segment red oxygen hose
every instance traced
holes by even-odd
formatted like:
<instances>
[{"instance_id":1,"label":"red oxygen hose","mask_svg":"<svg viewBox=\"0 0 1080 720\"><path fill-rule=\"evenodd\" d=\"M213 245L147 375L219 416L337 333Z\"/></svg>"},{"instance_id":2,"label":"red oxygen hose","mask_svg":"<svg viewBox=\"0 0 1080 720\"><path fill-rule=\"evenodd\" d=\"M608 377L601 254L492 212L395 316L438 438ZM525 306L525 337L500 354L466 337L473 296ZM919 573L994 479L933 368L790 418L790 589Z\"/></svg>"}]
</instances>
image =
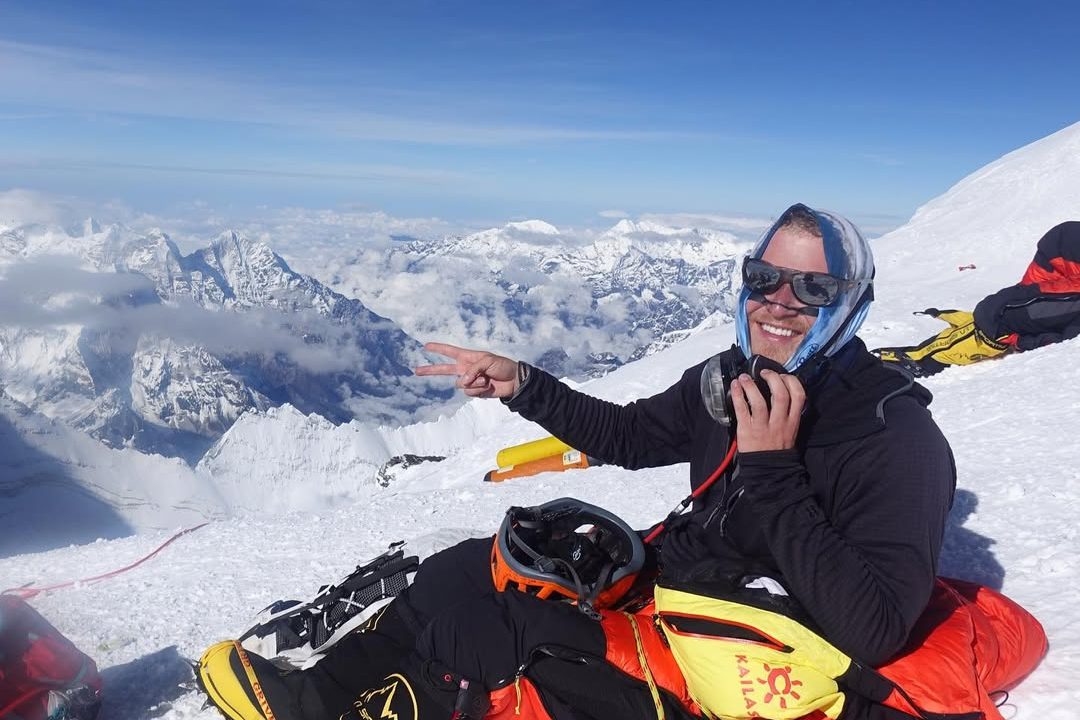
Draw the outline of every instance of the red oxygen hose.
<instances>
[{"instance_id":1,"label":"red oxygen hose","mask_svg":"<svg viewBox=\"0 0 1080 720\"><path fill-rule=\"evenodd\" d=\"M737 451L737 442L733 439L725 456L715 471L689 495L685 498L668 514L664 520L654 528L644 540L644 544L650 544L665 531L667 523L680 514L697 498L709 489L730 465Z\"/></svg>"}]
</instances>

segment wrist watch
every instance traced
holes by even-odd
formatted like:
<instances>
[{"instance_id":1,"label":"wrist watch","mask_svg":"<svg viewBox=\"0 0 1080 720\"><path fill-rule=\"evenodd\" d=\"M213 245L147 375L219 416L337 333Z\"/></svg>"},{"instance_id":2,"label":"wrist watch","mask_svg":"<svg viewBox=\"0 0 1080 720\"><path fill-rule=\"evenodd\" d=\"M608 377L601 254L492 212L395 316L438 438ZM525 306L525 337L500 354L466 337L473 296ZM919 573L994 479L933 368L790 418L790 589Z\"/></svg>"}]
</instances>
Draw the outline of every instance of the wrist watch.
<instances>
[{"instance_id":1,"label":"wrist watch","mask_svg":"<svg viewBox=\"0 0 1080 720\"><path fill-rule=\"evenodd\" d=\"M508 405L521 394L531 376L531 366L523 361L518 361L517 372L517 377L518 383L513 393L509 396L501 399L501 401L504 405Z\"/></svg>"}]
</instances>

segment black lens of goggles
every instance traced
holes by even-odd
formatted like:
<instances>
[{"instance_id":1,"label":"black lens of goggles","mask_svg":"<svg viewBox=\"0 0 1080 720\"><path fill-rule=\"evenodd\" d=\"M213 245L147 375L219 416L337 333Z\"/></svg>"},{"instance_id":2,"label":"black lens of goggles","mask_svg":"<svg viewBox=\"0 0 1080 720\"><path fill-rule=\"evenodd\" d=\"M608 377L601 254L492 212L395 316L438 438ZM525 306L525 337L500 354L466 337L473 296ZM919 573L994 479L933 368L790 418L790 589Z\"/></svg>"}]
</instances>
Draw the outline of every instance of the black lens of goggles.
<instances>
[{"instance_id":1,"label":"black lens of goggles","mask_svg":"<svg viewBox=\"0 0 1080 720\"><path fill-rule=\"evenodd\" d=\"M752 292L763 294L773 293L786 283L790 284L796 298L805 305L817 307L828 306L836 301L841 290L856 283L858 281L845 280L825 273L797 271L775 266L763 260L754 258L745 258L743 266L743 281Z\"/></svg>"}]
</instances>

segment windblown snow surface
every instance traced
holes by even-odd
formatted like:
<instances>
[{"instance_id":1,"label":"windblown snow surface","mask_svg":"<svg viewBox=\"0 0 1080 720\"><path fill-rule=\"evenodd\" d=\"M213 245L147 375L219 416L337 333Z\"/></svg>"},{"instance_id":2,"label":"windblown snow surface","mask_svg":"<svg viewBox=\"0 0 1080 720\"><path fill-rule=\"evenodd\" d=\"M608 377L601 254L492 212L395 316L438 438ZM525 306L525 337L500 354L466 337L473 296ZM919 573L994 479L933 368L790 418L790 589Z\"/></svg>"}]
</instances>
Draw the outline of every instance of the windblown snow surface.
<instances>
[{"instance_id":1,"label":"windblown snow surface","mask_svg":"<svg viewBox=\"0 0 1080 720\"><path fill-rule=\"evenodd\" d=\"M639 527L660 518L686 492L686 466L630 472L608 466L491 485L480 481L501 447L542 436L541 430L510 414L497 401L473 401L450 417L404 430L400 442L423 454L445 454L447 460L405 469L391 485L351 491L348 502L334 502L329 492L320 509L260 516L246 511L180 538L147 563L111 579L42 594L32 602L48 619L96 659L106 678L105 720L150 717L217 719L198 693L178 686L191 678L188 662L214 641L237 636L255 612L278 597L304 597L402 537L422 556L466 537L492 533L506 507L572 495L609 508ZM1009 696L1004 715L1018 719L1071 720L1080 713L1080 607L1076 600L1080 563L1076 516L1080 511L1080 477L1074 444L1080 419L1080 340L965 368L954 368L924 382L936 397L931 409L955 451L959 481L940 573L994 585L1032 611L1045 625L1052 648L1039 669ZM879 299L861 335L870 346L918 341L939 329L938 322L910 314L927 306L971 308L980 297L1019 279L1041 233L1060 220L1080 218L1080 128L1079 124L1015 152L982 169L919 210L908 225L876 241ZM161 531L0 560L0 588L88 577L129 564L172 535ZM654 393L676 380L685 368L731 345L732 327L705 323L684 341L584 386L585 391L619 402ZM295 441L279 453L328 465L342 448L342 430L289 411L259 420L278 424L272 437ZM278 467L271 443L241 463L219 465L214 478L233 486L259 486Z\"/></svg>"}]
</instances>

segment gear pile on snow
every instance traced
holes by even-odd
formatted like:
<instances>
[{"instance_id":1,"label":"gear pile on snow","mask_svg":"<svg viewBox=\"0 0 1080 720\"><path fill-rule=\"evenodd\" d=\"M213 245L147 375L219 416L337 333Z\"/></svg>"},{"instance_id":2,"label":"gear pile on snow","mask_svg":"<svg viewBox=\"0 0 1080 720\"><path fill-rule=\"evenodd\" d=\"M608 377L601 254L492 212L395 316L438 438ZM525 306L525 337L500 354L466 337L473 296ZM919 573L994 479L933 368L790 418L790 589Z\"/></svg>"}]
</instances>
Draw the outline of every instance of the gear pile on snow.
<instances>
[{"instance_id":1,"label":"gear pile on snow","mask_svg":"<svg viewBox=\"0 0 1080 720\"><path fill-rule=\"evenodd\" d=\"M1012 348L1002 340L997 340L980 330L971 312L952 309L943 310L928 308L913 314L937 318L947 323L949 327L919 344L911 346L879 348L872 351L883 361L899 365L917 377L923 377L935 374L951 365L966 365L1005 354Z\"/></svg>"},{"instance_id":2,"label":"gear pile on snow","mask_svg":"<svg viewBox=\"0 0 1080 720\"><path fill-rule=\"evenodd\" d=\"M1035 256L1018 284L1001 289L981 300L972 312L931 308L917 313L939 318L950 324L948 328L916 345L879 348L873 351L884 361L898 364L917 376L933 375L951 365L966 365L1013 351L1025 351L1080 336L1080 221L1070 221L1055 226L1040 239Z\"/></svg>"}]
</instances>

